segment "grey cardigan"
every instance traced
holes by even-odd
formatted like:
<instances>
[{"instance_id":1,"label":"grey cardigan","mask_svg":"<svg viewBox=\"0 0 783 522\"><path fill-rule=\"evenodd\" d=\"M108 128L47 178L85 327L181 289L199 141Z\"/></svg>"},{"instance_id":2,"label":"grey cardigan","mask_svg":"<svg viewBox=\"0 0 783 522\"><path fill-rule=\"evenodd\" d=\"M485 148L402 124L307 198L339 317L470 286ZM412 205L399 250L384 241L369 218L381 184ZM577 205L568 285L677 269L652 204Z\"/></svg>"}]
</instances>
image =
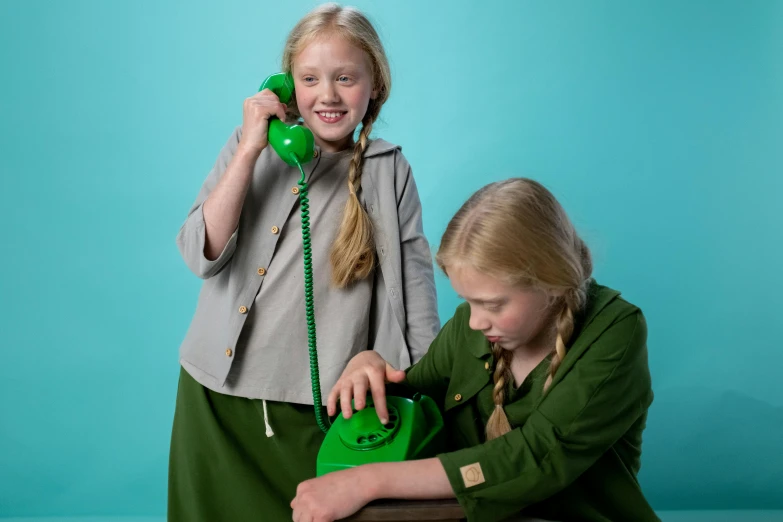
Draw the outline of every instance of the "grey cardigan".
<instances>
[{"instance_id":1,"label":"grey cardigan","mask_svg":"<svg viewBox=\"0 0 783 522\"><path fill-rule=\"evenodd\" d=\"M205 228L202 205L233 157L241 136L241 127L237 127L223 148L177 236L177 244L184 261L193 273L204 280L194 315L180 350L181 361L186 368L193 367L210 376L217 386L224 386L234 360L233 353L247 316L240 308L251 305L264 279L262 268L268 266L280 235L262 233L264 223L284 223L298 200L290 194L299 176L268 147L259 155L237 229L218 258L210 261L204 256ZM369 348L378 351L382 357L402 370L419 360L424 354L440 328L437 308L431 252L423 231L420 199L410 167L399 146L378 139L370 142L365 152L359 197L374 225L377 258L381 273L374 286ZM319 162L317 157L304 166L309 175ZM237 242L240 237L261 237L255 241ZM302 301L304 296L291 296Z\"/></svg>"}]
</instances>

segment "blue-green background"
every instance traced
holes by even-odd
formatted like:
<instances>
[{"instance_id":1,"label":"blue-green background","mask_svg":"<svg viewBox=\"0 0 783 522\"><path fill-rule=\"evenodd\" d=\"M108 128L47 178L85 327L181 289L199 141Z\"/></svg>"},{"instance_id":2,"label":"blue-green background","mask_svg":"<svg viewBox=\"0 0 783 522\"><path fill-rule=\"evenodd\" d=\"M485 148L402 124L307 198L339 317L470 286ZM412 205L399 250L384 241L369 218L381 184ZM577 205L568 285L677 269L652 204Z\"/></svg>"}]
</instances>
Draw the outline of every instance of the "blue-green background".
<instances>
[{"instance_id":1,"label":"blue-green background","mask_svg":"<svg viewBox=\"0 0 783 522\"><path fill-rule=\"evenodd\" d=\"M556 193L593 249L599 280L620 289L648 315L650 361L656 394L646 433L641 483L656 509L783 509L783 351L780 347L783 237L783 1L356 1L376 22L391 59L394 86L375 134L403 146L420 187L427 235L435 246L449 218L469 194L485 183L514 175L536 177ZM166 463L177 376L178 347L194 308L199 283L179 257L173 238L222 144L241 119L241 105L268 73L277 71L285 34L314 1L15 1L0 0L0 473L0 516L162 515L165 511ZM441 319L447 319L458 301L445 279L438 278Z\"/></svg>"}]
</instances>

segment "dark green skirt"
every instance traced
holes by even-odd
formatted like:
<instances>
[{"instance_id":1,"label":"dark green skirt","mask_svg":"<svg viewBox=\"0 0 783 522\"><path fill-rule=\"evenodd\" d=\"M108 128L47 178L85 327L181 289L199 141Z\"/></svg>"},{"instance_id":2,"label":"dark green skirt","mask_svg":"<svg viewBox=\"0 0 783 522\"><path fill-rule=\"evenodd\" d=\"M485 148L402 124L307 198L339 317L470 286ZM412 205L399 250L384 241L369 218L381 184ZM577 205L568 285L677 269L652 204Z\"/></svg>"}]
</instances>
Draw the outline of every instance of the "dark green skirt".
<instances>
[{"instance_id":1,"label":"dark green skirt","mask_svg":"<svg viewBox=\"0 0 783 522\"><path fill-rule=\"evenodd\" d=\"M312 406L267 401L268 420L274 432L272 437L266 436L262 401L220 394L203 387L182 368L180 375L170 452L168 498L168 521L173 522L264 522L290 521L293 513L289 505L295 495L297 485L304 480L314 477L316 472L316 458L324 436L317 424Z\"/></svg>"}]
</instances>

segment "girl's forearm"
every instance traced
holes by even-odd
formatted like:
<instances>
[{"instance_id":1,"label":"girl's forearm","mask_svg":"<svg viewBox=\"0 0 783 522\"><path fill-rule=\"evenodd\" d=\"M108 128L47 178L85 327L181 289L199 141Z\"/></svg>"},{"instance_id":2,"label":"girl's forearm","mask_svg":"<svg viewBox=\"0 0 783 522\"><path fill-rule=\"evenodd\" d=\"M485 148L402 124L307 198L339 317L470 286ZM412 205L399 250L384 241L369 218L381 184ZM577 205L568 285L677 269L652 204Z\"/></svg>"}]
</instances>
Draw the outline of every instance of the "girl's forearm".
<instances>
[{"instance_id":1,"label":"girl's forearm","mask_svg":"<svg viewBox=\"0 0 783 522\"><path fill-rule=\"evenodd\" d=\"M405 499L431 499L454 498L454 493L442 464L438 458L420 460L369 464L361 467L363 474L362 483L366 484L372 499L386 498Z\"/></svg>"},{"instance_id":2,"label":"girl's forearm","mask_svg":"<svg viewBox=\"0 0 783 522\"><path fill-rule=\"evenodd\" d=\"M253 170L258 154L248 153L240 148L231 161L222 177L203 204L203 212L206 231L204 254L207 259L216 260L225 247L238 224L245 198L252 178Z\"/></svg>"}]
</instances>

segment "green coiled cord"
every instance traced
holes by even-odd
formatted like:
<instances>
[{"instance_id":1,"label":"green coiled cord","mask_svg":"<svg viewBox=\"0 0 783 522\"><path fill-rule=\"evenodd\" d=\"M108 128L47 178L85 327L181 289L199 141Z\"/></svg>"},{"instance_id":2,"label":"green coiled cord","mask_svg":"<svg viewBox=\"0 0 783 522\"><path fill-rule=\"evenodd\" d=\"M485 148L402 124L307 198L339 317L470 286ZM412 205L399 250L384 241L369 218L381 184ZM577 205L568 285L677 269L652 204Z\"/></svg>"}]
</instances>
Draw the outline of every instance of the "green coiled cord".
<instances>
[{"instance_id":1,"label":"green coiled cord","mask_svg":"<svg viewBox=\"0 0 783 522\"><path fill-rule=\"evenodd\" d=\"M313 293L312 254L310 231L309 212L308 186L305 180L305 173L300 163L295 161L301 173L301 177L298 183L299 187L299 196L304 257L304 279L306 318L308 333L308 341L310 364L310 371L315 413L318 426L325 434L329 428L323 414L316 340L316 327L314 314Z\"/></svg>"}]
</instances>

